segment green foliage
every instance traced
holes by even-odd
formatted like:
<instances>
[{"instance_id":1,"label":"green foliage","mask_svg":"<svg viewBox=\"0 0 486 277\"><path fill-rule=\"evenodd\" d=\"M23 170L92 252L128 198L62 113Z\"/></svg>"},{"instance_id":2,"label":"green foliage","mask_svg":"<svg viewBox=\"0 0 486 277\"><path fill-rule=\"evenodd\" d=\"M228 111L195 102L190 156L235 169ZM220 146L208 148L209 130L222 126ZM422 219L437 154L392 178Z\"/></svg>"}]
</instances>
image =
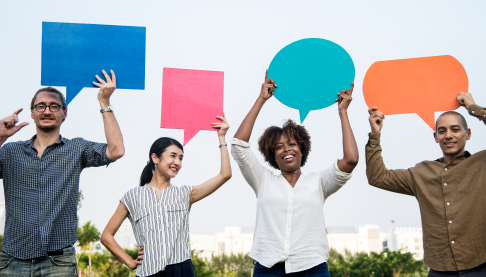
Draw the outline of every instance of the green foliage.
<instances>
[{"instance_id":1,"label":"green foliage","mask_svg":"<svg viewBox=\"0 0 486 277\"><path fill-rule=\"evenodd\" d=\"M236 254L226 255L224 254L220 256L212 256L210 264L210 268L220 273L227 273L234 272L236 277L246 277L250 276L252 268L254 267L253 263L253 259L246 255L240 254L234 255Z\"/></svg>"},{"instance_id":2,"label":"green foliage","mask_svg":"<svg viewBox=\"0 0 486 277\"><path fill-rule=\"evenodd\" d=\"M1 247L2 249L3 239L3 235L0 235L0 252L2 251Z\"/></svg>"},{"instance_id":3,"label":"green foliage","mask_svg":"<svg viewBox=\"0 0 486 277\"><path fill-rule=\"evenodd\" d=\"M79 210L82 206L82 200L84 200L84 197L82 193L82 191L81 189L78 193L78 205L77 209Z\"/></svg>"},{"instance_id":4,"label":"green foliage","mask_svg":"<svg viewBox=\"0 0 486 277\"><path fill-rule=\"evenodd\" d=\"M349 255L343 256L333 249L331 249L329 253L328 265L331 276L347 276L351 277L370 276L375 276L379 277L384 276L426 276L428 269L422 262L414 259L412 253L403 253L396 251L384 251L378 254L373 252L369 255L365 253L359 253L355 255Z\"/></svg>"},{"instance_id":5,"label":"green foliage","mask_svg":"<svg viewBox=\"0 0 486 277\"><path fill-rule=\"evenodd\" d=\"M202 277L213 277L214 275L214 271L209 269L209 265L207 261L204 260L198 256L198 252L194 250L192 250L192 259L193 267L195 272L195 276Z\"/></svg>"},{"instance_id":6,"label":"green foliage","mask_svg":"<svg viewBox=\"0 0 486 277\"><path fill-rule=\"evenodd\" d=\"M87 221L84 226L80 228L79 225L77 231L78 242L81 248L84 249L90 245L90 243L93 243L99 241L100 237L100 233L97 228L93 225L91 225L91 221Z\"/></svg>"},{"instance_id":7,"label":"green foliage","mask_svg":"<svg viewBox=\"0 0 486 277\"><path fill-rule=\"evenodd\" d=\"M131 270L126 266L120 262L107 250L102 250L104 251L95 253L91 256L92 262L92 268L93 276L108 277L122 277L129 276ZM88 272L88 268L89 258L87 253L81 253L78 264L78 268L80 273ZM138 254L138 249L129 250L125 249L123 250L132 252L136 250ZM136 276L133 272L131 276Z\"/></svg>"}]
</instances>

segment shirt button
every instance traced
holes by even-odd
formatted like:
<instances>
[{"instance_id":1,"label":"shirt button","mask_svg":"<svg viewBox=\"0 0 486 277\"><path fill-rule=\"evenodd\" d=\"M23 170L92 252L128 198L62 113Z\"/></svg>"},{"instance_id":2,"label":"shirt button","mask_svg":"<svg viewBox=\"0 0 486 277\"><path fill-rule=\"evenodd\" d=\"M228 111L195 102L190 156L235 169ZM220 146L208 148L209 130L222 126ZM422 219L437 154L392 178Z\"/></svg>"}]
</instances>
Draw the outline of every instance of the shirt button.
<instances>
[{"instance_id":1,"label":"shirt button","mask_svg":"<svg viewBox=\"0 0 486 277\"><path fill-rule=\"evenodd\" d=\"M476 111L472 111L473 115L475 112Z\"/></svg>"},{"instance_id":2,"label":"shirt button","mask_svg":"<svg viewBox=\"0 0 486 277\"><path fill-rule=\"evenodd\" d=\"M445 171L447 171L447 168L445 168Z\"/></svg>"},{"instance_id":3,"label":"shirt button","mask_svg":"<svg viewBox=\"0 0 486 277\"><path fill-rule=\"evenodd\" d=\"M450 219L449 223L452 224L452 221Z\"/></svg>"},{"instance_id":4,"label":"shirt button","mask_svg":"<svg viewBox=\"0 0 486 277\"><path fill-rule=\"evenodd\" d=\"M444 186L447 186L447 183L444 183Z\"/></svg>"},{"instance_id":5,"label":"shirt button","mask_svg":"<svg viewBox=\"0 0 486 277\"><path fill-rule=\"evenodd\" d=\"M450 202L447 202L447 205L450 206Z\"/></svg>"},{"instance_id":6,"label":"shirt button","mask_svg":"<svg viewBox=\"0 0 486 277\"><path fill-rule=\"evenodd\" d=\"M450 242L453 244L455 244L455 241Z\"/></svg>"}]
</instances>

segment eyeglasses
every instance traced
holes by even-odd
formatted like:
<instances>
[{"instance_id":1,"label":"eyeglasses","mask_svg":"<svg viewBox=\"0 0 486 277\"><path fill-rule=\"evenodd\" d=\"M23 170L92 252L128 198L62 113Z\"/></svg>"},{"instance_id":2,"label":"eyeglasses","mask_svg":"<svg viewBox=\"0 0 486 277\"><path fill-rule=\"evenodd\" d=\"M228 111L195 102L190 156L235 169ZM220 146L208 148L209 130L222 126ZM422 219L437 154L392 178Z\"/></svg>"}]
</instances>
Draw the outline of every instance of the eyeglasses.
<instances>
[{"instance_id":1,"label":"eyeglasses","mask_svg":"<svg viewBox=\"0 0 486 277\"><path fill-rule=\"evenodd\" d=\"M58 112L60 110L61 106L57 104L52 104L48 105L44 104L41 103L33 106L37 112L44 112L48 107L51 112Z\"/></svg>"}]
</instances>

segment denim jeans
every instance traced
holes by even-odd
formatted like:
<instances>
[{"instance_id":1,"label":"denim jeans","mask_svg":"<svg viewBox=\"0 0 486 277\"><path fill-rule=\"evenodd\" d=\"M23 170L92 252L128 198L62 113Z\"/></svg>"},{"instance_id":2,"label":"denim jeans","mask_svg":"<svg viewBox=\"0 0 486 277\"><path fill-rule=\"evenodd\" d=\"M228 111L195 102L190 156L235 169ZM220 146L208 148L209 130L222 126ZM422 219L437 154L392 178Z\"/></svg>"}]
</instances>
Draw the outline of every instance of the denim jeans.
<instances>
[{"instance_id":1,"label":"denim jeans","mask_svg":"<svg viewBox=\"0 0 486 277\"><path fill-rule=\"evenodd\" d=\"M267 268L263 266L257 262L255 265L253 277L331 277L328 271L328 267L326 262L320 264L314 267L307 270L292 273L288 274L285 273L285 265L283 262L275 264L272 268Z\"/></svg>"},{"instance_id":2,"label":"denim jeans","mask_svg":"<svg viewBox=\"0 0 486 277\"><path fill-rule=\"evenodd\" d=\"M78 276L76 259L74 247L70 246L63 249L63 254L51 256L48 256L25 260L17 259L3 252L0 253L0 276L13 277L29 277L46 276L55 277Z\"/></svg>"}]
</instances>

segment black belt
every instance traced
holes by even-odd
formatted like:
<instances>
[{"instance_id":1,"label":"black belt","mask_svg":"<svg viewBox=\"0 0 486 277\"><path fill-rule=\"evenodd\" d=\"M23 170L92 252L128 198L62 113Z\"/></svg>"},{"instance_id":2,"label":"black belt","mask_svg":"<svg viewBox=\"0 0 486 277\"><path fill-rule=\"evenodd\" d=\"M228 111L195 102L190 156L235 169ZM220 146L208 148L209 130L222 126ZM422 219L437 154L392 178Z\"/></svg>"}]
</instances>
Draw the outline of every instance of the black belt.
<instances>
[{"instance_id":1,"label":"black belt","mask_svg":"<svg viewBox=\"0 0 486 277\"><path fill-rule=\"evenodd\" d=\"M66 247L65 247L61 249L52 251L48 251L47 254L49 256L54 256L63 255L64 253L64 249L72 247L73 246L68 246Z\"/></svg>"}]
</instances>

